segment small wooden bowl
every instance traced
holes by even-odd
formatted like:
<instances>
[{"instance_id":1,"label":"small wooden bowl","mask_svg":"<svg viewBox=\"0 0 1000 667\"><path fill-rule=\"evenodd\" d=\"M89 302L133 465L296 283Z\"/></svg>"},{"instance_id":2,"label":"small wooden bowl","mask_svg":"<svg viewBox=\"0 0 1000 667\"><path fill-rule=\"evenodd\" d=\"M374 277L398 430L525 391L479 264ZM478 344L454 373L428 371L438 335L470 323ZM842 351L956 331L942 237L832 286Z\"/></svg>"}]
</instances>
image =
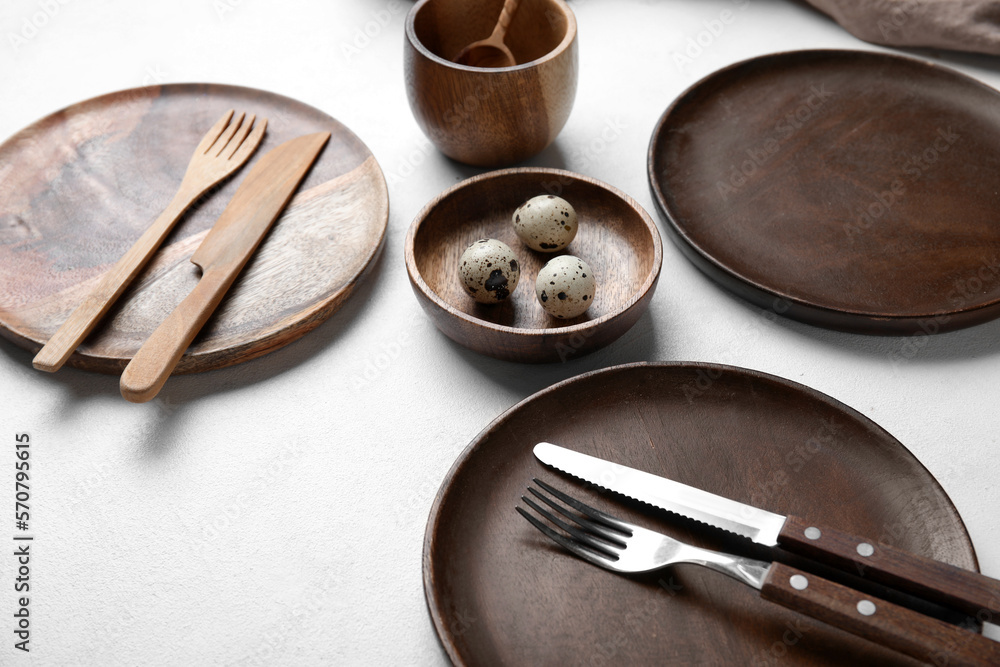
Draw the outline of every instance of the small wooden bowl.
<instances>
[{"instance_id":1,"label":"small wooden bowl","mask_svg":"<svg viewBox=\"0 0 1000 667\"><path fill-rule=\"evenodd\" d=\"M458 161L475 166L494 167L514 164L544 150L555 138L567 120L575 98L578 66L575 16L563 0L522 0L513 17L505 41L519 65L503 68L481 68L455 64L452 60L466 45L489 36L499 16L504 0L421 0L409 11L405 28L404 68L409 104L421 129L442 153Z\"/></svg>"},{"instance_id":2,"label":"small wooden bowl","mask_svg":"<svg viewBox=\"0 0 1000 667\"><path fill-rule=\"evenodd\" d=\"M659 232L647 212L629 196L611 186L585 176L558 169L520 168L489 172L458 183L430 202L413 221L406 237L405 260L412 287L425 311L444 334L469 349L500 359L524 362L564 361L608 345L630 329L646 309L653 294L662 263L662 247ZM519 284L506 301L496 305L477 304L464 290L458 271L460 257L469 245L480 238L495 238L509 245L517 255L522 270ZM590 310L571 320L558 320L545 313L536 299L534 285L539 268L558 254L576 255L589 264L597 279L597 292ZM517 238L510 220L515 209L531 197L546 193L562 197L575 207L579 220L579 231L570 246L558 253L541 253L530 249Z\"/></svg>"}]
</instances>

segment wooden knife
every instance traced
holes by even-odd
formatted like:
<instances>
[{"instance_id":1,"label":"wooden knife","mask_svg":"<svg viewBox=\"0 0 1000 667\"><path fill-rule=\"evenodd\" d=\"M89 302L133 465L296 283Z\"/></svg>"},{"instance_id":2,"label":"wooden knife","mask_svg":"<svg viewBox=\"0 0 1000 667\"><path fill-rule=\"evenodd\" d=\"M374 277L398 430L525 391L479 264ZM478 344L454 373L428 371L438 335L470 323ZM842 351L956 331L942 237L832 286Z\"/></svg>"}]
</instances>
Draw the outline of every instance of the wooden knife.
<instances>
[{"instance_id":1,"label":"wooden knife","mask_svg":"<svg viewBox=\"0 0 1000 667\"><path fill-rule=\"evenodd\" d=\"M121 377L120 388L123 397L132 402L145 402L156 396L182 355L221 301L274 222L285 208L302 180L330 137L329 131L302 136L279 145L260 158L247 175L228 205L191 258L191 262L200 267L202 274L197 285L152 334L128 364Z\"/></svg>"}]
</instances>

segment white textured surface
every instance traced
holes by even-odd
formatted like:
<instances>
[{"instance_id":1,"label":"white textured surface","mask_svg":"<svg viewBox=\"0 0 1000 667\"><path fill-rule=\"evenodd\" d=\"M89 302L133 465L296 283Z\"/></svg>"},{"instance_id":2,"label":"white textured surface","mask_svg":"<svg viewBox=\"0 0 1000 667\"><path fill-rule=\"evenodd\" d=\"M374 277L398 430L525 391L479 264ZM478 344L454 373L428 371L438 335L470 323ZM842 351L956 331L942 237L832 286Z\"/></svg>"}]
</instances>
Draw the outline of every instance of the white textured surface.
<instances>
[{"instance_id":1,"label":"white textured surface","mask_svg":"<svg viewBox=\"0 0 1000 667\"><path fill-rule=\"evenodd\" d=\"M31 433L33 472L32 642L29 657L12 649L12 554L0 549L0 664L73 665L301 664L444 664L426 609L421 584L421 545L428 510L439 483L463 447L501 411L549 384L592 369L636 360L703 360L759 369L813 386L868 415L907 445L942 483L966 521L984 572L1000 578L998 423L1000 322L933 338L873 338L842 334L778 320L714 287L665 239L663 273L649 313L621 341L593 355L562 365L529 367L482 358L448 342L419 310L406 278L401 244L411 219L431 197L477 170L452 163L430 148L410 115L401 78L404 0L179 0L172 2L5 0L0 6L0 138L64 106L105 92L157 82L207 81L245 85L281 93L314 105L350 126L371 148L390 181L391 215L385 253L372 278L341 311L309 336L264 358L226 370L171 379L158 400L137 407L120 399L116 378L66 370L52 376L31 370L30 354L0 340L0 506L11 507L14 433ZM582 67L575 108L557 143L530 164L563 167L601 179L631 194L656 217L644 174L647 142L656 119L681 90L719 66L774 50L820 47L871 49L807 6L779 0L577 1ZM994 59L921 52L996 86L1000 81ZM676 59L700 33L707 46L686 64ZM726 10L732 19L716 37L703 31ZM13 517L0 515L0 544L10 544ZM348 51L367 26L373 36Z\"/></svg>"}]
</instances>

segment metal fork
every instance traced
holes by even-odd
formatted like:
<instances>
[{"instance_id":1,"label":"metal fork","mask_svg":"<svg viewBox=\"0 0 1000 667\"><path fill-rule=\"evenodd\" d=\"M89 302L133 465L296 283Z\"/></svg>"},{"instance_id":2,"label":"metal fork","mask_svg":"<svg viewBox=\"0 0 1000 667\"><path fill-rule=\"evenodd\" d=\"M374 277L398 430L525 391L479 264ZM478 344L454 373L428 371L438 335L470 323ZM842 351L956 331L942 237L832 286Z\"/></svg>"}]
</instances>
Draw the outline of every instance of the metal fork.
<instances>
[{"instance_id":1,"label":"metal fork","mask_svg":"<svg viewBox=\"0 0 1000 667\"><path fill-rule=\"evenodd\" d=\"M563 532L559 532L521 507L514 508L545 535L569 551L590 563L618 573L643 573L678 564L696 564L721 572L759 590L761 597L856 635L927 662L950 665L1000 665L1000 644L972 631L932 618L777 562L769 563L696 547L609 515L579 501L538 479L533 480L547 495L529 486L531 494L571 522L563 520L527 496L522 496L522 502Z\"/></svg>"},{"instance_id":2,"label":"metal fork","mask_svg":"<svg viewBox=\"0 0 1000 667\"><path fill-rule=\"evenodd\" d=\"M240 114L233 121L234 111L229 109L204 136L195 150L176 194L161 214L136 242L100 280L83 301L40 350L31 363L36 369L48 372L57 371L92 330L152 256L182 214L208 190L239 168L254 152L262 140L268 122L265 118L255 125L255 115Z\"/></svg>"}]
</instances>

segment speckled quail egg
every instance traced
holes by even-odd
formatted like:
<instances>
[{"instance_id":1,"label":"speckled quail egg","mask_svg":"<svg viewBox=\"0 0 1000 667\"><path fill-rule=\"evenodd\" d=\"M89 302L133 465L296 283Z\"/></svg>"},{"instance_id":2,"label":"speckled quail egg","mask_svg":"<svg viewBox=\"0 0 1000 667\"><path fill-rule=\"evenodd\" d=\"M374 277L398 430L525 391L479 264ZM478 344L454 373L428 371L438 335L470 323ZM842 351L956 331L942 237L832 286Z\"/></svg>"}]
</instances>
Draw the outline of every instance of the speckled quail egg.
<instances>
[{"instance_id":1,"label":"speckled quail egg","mask_svg":"<svg viewBox=\"0 0 1000 667\"><path fill-rule=\"evenodd\" d=\"M536 281L536 295L543 309L551 315L560 319L566 319L578 316L587 310L592 303L596 292L596 282L590 267L581 259L568 255L552 258L539 272Z\"/></svg>"},{"instance_id":2,"label":"speckled quail egg","mask_svg":"<svg viewBox=\"0 0 1000 667\"><path fill-rule=\"evenodd\" d=\"M552 195L540 195L530 199L515 210L512 220L516 234L526 245L535 250L545 252L554 252L565 249L575 237L578 229L578 221L576 211L565 199Z\"/></svg>"},{"instance_id":3,"label":"speckled quail egg","mask_svg":"<svg viewBox=\"0 0 1000 667\"><path fill-rule=\"evenodd\" d=\"M460 273L465 290L479 303L492 304L501 302L508 298L517 286L520 276L520 267L516 256L508 245L496 239L481 239L468 246L460 260Z\"/></svg>"}]
</instances>

